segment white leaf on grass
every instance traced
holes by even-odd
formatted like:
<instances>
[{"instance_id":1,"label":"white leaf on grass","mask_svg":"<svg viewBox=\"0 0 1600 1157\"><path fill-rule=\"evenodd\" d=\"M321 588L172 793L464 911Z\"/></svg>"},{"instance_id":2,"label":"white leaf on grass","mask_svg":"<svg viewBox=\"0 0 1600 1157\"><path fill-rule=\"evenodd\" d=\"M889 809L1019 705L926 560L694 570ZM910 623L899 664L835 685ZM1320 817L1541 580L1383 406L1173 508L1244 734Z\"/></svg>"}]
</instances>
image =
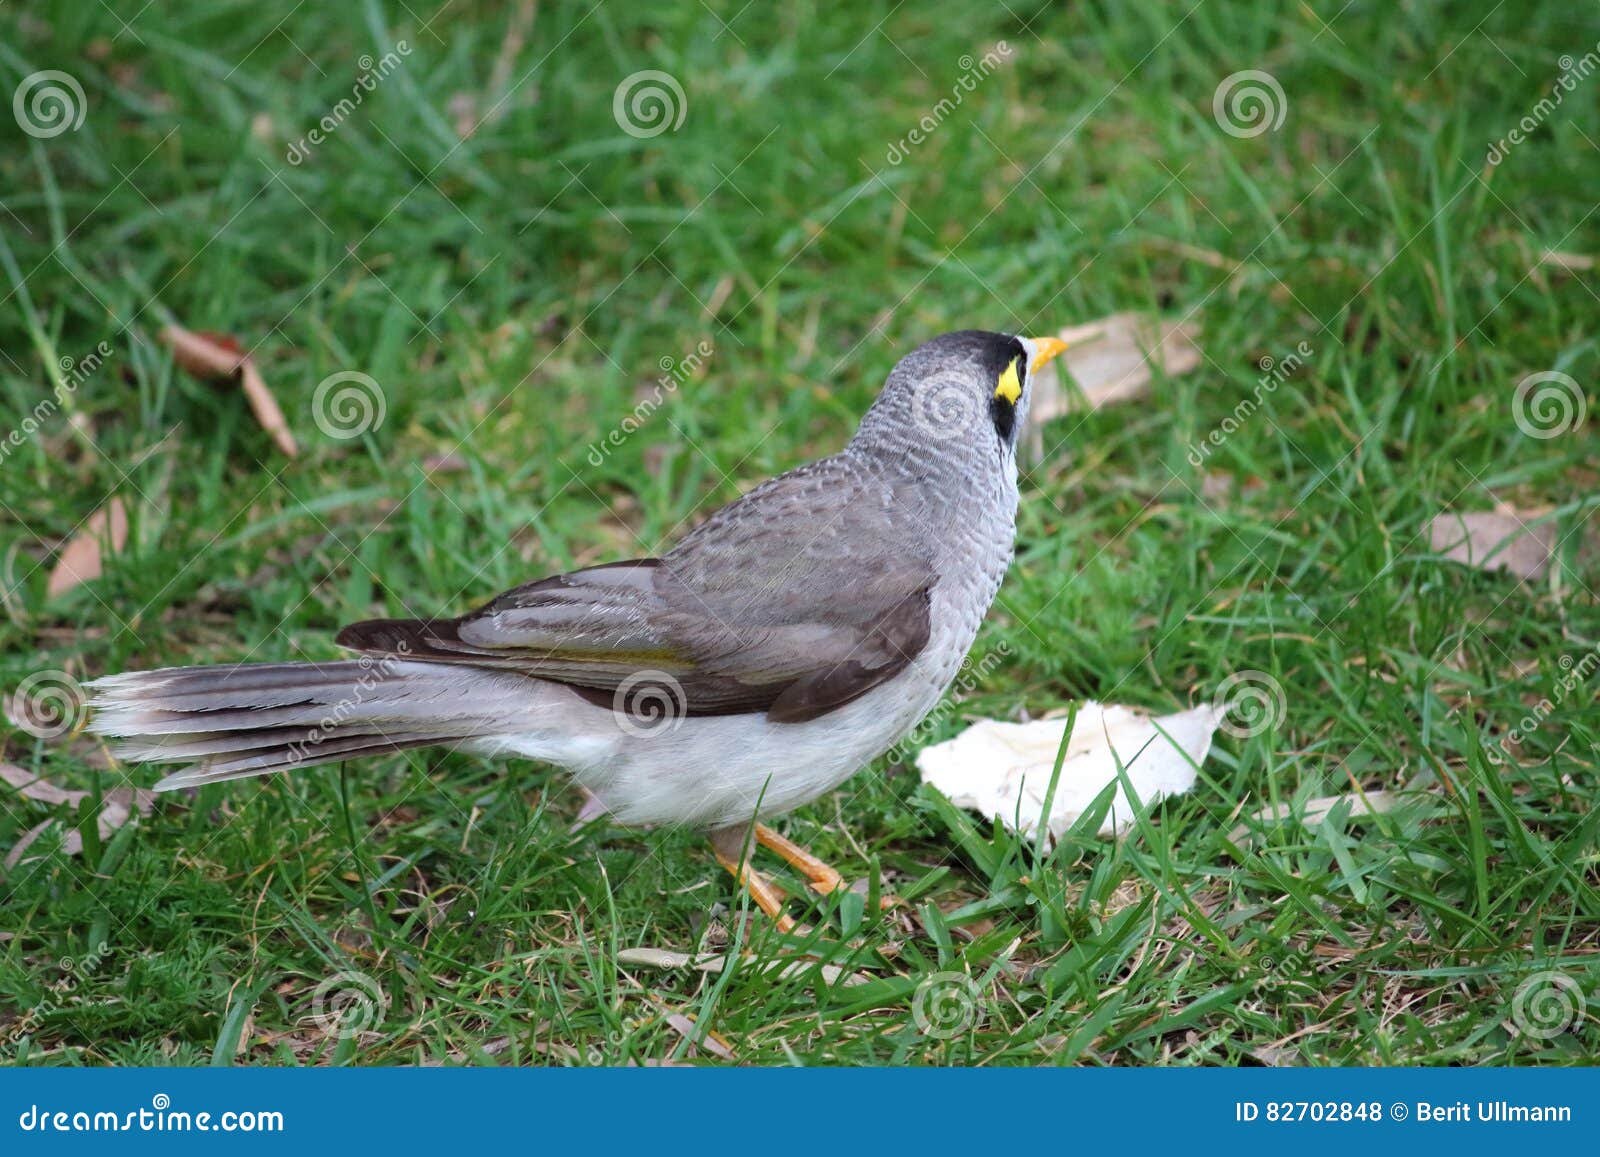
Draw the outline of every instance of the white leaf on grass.
<instances>
[{"instance_id":1,"label":"white leaf on grass","mask_svg":"<svg viewBox=\"0 0 1600 1157\"><path fill-rule=\"evenodd\" d=\"M1430 523L1428 529L1431 550L1449 560L1490 572L1505 571L1523 579L1538 579L1548 570L1556 544L1556 526L1549 522L1534 524L1539 516L1501 505L1492 511L1440 513Z\"/></svg>"},{"instance_id":2,"label":"white leaf on grass","mask_svg":"<svg viewBox=\"0 0 1600 1157\"><path fill-rule=\"evenodd\" d=\"M1322 823L1340 803L1348 803L1348 817L1354 818L1385 813L1394 809L1403 799L1399 793L1386 790L1374 790L1368 792L1313 798L1302 804L1287 803L1261 808L1250 817L1253 822L1263 824L1277 823L1287 819L1296 819L1304 827L1308 829ZM1252 831L1248 824L1240 824L1229 833L1229 840L1237 844L1251 838Z\"/></svg>"},{"instance_id":3,"label":"white leaf on grass","mask_svg":"<svg viewBox=\"0 0 1600 1157\"><path fill-rule=\"evenodd\" d=\"M1128 707L1087 702L1081 704L1055 790L1046 827L1052 841L1058 838L1088 809L1107 786L1116 782L1119 760L1140 802L1148 808L1163 798L1191 790L1223 714L1209 704L1155 719ZM1001 820L1008 829L1030 836L1037 834L1066 724L1064 717L1021 723L981 720L952 740L923 749L916 759L922 779L958 805ZM1099 829L1101 835L1121 833L1134 823L1134 809L1119 782L1109 813Z\"/></svg>"}]
</instances>

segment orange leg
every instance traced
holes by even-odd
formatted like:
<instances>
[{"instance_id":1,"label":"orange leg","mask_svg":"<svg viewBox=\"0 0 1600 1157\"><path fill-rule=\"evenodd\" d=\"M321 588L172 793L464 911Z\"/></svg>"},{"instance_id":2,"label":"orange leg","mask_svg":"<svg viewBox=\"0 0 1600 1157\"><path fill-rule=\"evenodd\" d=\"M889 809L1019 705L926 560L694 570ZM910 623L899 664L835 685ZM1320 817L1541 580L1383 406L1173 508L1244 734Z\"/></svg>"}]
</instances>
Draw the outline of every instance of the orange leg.
<instances>
[{"instance_id":1,"label":"orange leg","mask_svg":"<svg viewBox=\"0 0 1600 1157\"><path fill-rule=\"evenodd\" d=\"M754 830L756 842L774 852L808 879L810 888L822 895L828 895L845 887L844 879L839 872L800 846L766 825L757 823Z\"/></svg>"},{"instance_id":2,"label":"orange leg","mask_svg":"<svg viewBox=\"0 0 1600 1157\"><path fill-rule=\"evenodd\" d=\"M785 896L781 889L749 865L746 849L746 829L737 827L710 833L709 838L718 861L748 892L752 900L763 912L774 920L780 932L788 933L794 929L794 921L784 911Z\"/></svg>"}]
</instances>

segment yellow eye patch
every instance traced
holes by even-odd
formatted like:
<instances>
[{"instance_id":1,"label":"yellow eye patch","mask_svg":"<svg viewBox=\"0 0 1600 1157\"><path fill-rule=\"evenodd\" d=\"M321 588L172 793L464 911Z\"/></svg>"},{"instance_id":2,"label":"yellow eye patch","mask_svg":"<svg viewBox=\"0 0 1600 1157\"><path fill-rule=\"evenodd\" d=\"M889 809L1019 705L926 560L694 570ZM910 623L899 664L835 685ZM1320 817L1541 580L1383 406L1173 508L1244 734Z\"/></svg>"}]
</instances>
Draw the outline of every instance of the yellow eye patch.
<instances>
[{"instance_id":1,"label":"yellow eye patch","mask_svg":"<svg viewBox=\"0 0 1600 1157\"><path fill-rule=\"evenodd\" d=\"M1018 371L1018 359L1013 359L998 379L994 393L994 397L1003 398L1014 406L1020 397L1022 391Z\"/></svg>"}]
</instances>

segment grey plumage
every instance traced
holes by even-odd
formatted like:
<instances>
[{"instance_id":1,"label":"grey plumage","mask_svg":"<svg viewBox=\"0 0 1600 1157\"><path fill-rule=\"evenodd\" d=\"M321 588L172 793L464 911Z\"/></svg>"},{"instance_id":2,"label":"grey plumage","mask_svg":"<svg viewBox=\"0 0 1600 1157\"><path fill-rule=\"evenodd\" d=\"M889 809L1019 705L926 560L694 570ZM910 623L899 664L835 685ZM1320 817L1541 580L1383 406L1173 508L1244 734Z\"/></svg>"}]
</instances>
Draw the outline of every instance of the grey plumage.
<instances>
[{"instance_id":1,"label":"grey plumage","mask_svg":"<svg viewBox=\"0 0 1600 1157\"><path fill-rule=\"evenodd\" d=\"M625 820L726 823L760 799L766 815L815 797L914 727L952 679L1010 559L1016 500L1014 449L1027 407L1026 375L1040 355L1030 340L969 330L935 339L904 357L844 451L770 480L716 512L663 557L597 567L527 583L456 619L366 621L343 629L337 641L364 654L360 660L172 669L109 677L93 684L94 731L118 737L128 760L194 763L158 787L200 784L438 743L533 755L567 766Z\"/></svg>"}]
</instances>

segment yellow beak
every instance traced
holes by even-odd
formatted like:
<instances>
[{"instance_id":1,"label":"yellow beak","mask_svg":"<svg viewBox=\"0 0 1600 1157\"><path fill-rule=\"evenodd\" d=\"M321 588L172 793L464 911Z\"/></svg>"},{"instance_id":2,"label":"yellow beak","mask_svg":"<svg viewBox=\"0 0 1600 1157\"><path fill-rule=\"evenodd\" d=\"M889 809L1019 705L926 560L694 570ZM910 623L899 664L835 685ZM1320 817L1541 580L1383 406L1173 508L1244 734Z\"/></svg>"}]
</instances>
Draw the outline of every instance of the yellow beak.
<instances>
[{"instance_id":1,"label":"yellow beak","mask_svg":"<svg viewBox=\"0 0 1600 1157\"><path fill-rule=\"evenodd\" d=\"M1053 337L1030 338L1038 351L1029 368L1031 374L1069 348L1069 343Z\"/></svg>"}]
</instances>

